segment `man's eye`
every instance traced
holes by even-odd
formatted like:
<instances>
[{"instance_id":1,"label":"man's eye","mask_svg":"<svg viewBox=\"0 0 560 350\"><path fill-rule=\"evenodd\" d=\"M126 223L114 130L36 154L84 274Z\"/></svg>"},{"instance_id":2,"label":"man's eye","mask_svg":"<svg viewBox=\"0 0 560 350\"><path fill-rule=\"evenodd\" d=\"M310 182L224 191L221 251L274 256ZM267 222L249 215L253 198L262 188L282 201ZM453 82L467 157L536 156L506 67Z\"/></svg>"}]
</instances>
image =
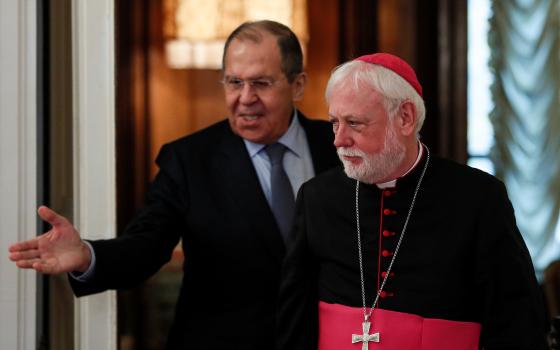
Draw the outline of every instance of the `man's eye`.
<instances>
[{"instance_id":1,"label":"man's eye","mask_svg":"<svg viewBox=\"0 0 560 350\"><path fill-rule=\"evenodd\" d=\"M227 82L227 84L233 87L239 87L243 85L243 80L239 79L229 79Z\"/></svg>"},{"instance_id":2,"label":"man's eye","mask_svg":"<svg viewBox=\"0 0 560 350\"><path fill-rule=\"evenodd\" d=\"M269 87L273 84L270 81L266 80L253 80L255 81L251 81L251 85L256 88L259 89L264 89Z\"/></svg>"},{"instance_id":3,"label":"man's eye","mask_svg":"<svg viewBox=\"0 0 560 350\"><path fill-rule=\"evenodd\" d=\"M244 81L240 79L236 78L229 78L222 81L224 82L225 87L231 90L236 90L242 88Z\"/></svg>"}]
</instances>

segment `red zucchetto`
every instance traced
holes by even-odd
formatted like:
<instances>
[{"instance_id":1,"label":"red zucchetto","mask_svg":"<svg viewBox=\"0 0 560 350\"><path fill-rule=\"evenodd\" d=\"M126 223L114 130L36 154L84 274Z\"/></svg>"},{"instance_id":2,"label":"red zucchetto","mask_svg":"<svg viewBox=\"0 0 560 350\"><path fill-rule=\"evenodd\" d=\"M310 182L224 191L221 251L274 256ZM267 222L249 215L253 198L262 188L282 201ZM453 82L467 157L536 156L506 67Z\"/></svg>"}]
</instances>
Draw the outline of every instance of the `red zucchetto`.
<instances>
[{"instance_id":1,"label":"red zucchetto","mask_svg":"<svg viewBox=\"0 0 560 350\"><path fill-rule=\"evenodd\" d=\"M422 87L419 82L417 78L414 70L407 62L400 58L391 54L385 53L376 53L358 57L354 60L380 65L394 72L400 76L408 82L417 92L421 97L423 96Z\"/></svg>"}]
</instances>

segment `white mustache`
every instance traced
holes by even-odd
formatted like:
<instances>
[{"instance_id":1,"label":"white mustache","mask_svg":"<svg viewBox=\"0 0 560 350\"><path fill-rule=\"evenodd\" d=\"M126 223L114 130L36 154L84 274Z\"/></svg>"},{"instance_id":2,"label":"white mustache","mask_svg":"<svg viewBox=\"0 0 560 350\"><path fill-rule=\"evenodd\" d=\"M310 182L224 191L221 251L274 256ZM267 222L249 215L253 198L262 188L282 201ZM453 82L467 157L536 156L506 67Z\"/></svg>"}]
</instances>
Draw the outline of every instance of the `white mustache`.
<instances>
[{"instance_id":1,"label":"white mustache","mask_svg":"<svg viewBox=\"0 0 560 350\"><path fill-rule=\"evenodd\" d=\"M343 156L362 157L366 156L366 153L358 149L352 148L341 147L337 148L337 153L339 156Z\"/></svg>"}]
</instances>

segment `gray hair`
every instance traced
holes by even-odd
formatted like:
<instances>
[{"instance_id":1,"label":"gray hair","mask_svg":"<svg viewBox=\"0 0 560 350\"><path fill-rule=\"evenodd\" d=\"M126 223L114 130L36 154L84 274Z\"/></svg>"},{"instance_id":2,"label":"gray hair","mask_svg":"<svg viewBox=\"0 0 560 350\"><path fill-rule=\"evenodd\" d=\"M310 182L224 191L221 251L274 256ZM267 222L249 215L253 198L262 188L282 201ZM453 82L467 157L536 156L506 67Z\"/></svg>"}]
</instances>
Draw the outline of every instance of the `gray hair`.
<instances>
[{"instance_id":1,"label":"gray hair","mask_svg":"<svg viewBox=\"0 0 560 350\"><path fill-rule=\"evenodd\" d=\"M326 87L325 96L328 104L333 88L342 86L356 90L364 86L369 86L379 93L384 97L384 106L390 118L394 117L395 113L402 102L407 101L411 101L416 108L417 116L415 131L418 136L424 122L426 113L424 101L415 89L405 80L393 71L382 66L360 61L350 61L335 68L332 73Z\"/></svg>"},{"instance_id":2,"label":"gray hair","mask_svg":"<svg viewBox=\"0 0 560 350\"><path fill-rule=\"evenodd\" d=\"M267 32L276 37L281 59L281 69L284 74L290 83L294 81L298 74L303 73L303 55L300 43L296 35L290 28L283 24L269 20L259 20L261 21L246 22L237 27L228 37L225 43L222 59L222 66L225 71L225 61L227 52L230 45L234 39L243 40L249 40L259 44L262 40L262 32Z\"/></svg>"}]
</instances>

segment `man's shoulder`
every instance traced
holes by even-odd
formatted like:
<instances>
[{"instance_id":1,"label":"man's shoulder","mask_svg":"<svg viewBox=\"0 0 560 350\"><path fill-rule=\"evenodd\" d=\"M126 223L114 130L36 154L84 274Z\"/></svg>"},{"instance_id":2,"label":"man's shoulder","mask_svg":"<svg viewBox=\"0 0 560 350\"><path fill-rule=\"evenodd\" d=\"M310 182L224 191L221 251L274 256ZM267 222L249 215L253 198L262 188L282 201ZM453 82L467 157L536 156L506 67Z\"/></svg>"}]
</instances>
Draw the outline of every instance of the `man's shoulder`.
<instances>
[{"instance_id":1,"label":"man's shoulder","mask_svg":"<svg viewBox=\"0 0 560 350\"><path fill-rule=\"evenodd\" d=\"M461 187L466 189L473 188L483 188L486 186L496 186L503 187L503 182L497 178L495 176L484 171L446 158L442 158L435 156L437 157L433 157L434 170L437 175L446 182L461 184Z\"/></svg>"},{"instance_id":2,"label":"man's shoulder","mask_svg":"<svg viewBox=\"0 0 560 350\"><path fill-rule=\"evenodd\" d=\"M221 153L224 149L228 149L237 145L238 141L242 146L242 142L235 139L237 137L232 131L227 120L223 120L189 135L187 135L162 145L155 163L161 164L174 159L178 159L182 162L189 162L195 160L211 159L217 154Z\"/></svg>"},{"instance_id":3,"label":"man's shoulder","mask_svg":"<svg viewBox=\"0 0 560 350\"><path fill-rule=\"evenodd\" d=\"M234 135L230 127L228 120L225 119L218 122L207 127L169 142L164 146L173 148L176 147L183 148L186 146L191 146L193 145L202 146L210 144L216 144L216 142L222 139L227 135Z\"/></svg>"}]
</instances>

